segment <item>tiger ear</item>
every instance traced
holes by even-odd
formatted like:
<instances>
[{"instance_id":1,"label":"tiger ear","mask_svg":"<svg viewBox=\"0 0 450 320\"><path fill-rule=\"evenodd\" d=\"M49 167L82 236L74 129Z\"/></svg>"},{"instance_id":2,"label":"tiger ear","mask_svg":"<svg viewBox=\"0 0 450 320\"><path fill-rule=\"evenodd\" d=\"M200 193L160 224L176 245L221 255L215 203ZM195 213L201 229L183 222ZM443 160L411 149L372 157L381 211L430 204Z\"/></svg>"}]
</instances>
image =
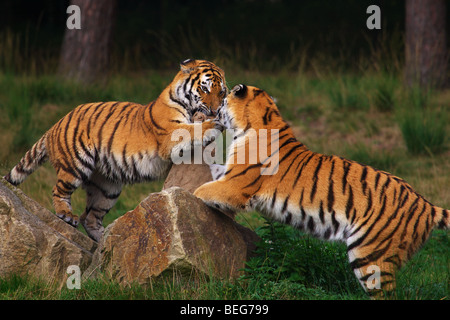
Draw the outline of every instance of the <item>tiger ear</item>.
<instances>
[{"instance_id":1,"label":"tiger ear","mask_svg":"<svg viewBox=\"0 0 450 320\"><path fill-rule=\"evenodd\" d=\"M184 72L185 73L189 73L193 70L195 69L196 61L193 59L186 59L180 63L180 70Z\"/></svg>"},{"instance_id":2,"label":"tiger ear","mask_svg":"<svg viewBox=\"0 0 450 320\"><path fill-rule=\"evenodd\" d=\"M235 96L239 98L243 98L247 96L248 90L247 86L243 84L238 84L240 85L236 85L232 90L232 92Z\"/></svg>"}]
</instances>

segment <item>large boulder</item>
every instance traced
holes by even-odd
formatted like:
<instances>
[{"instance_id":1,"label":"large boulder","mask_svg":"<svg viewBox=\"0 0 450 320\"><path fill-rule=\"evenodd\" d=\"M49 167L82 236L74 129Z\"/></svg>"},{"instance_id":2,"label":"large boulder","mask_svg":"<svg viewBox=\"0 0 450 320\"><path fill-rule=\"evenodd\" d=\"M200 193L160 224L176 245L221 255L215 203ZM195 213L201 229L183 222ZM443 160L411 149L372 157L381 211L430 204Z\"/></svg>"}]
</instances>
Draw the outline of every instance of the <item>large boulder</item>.
<instances>
[{"instance_id":1,"label":"large boulder","mask_svg":"<svg viewBox=\"0 0 450 320\"><path fill-rule=\"evenodd\" d=\"M254 233L238 224L231 218L206 206L202 201L183 189L177 187L173 187L160 192L151 194L138 205L136 209L127 213L108 226L96 252L90 269L86 272L84 276L94 276L98 272L103 272L122 283L127 284L133 282L148 283L150 279L167 273L171 274L175 271L181 274L191 274L197 272L222 278L234 278L240 275L247 259L254 247L254 243L259 239Z\"/></svg>"},{"instance_id":2,"label":"large boulder","mask_svg":"<svg viewBox=\"0 0 450 320\"><path fill-rule=\"evenodd\" d=\"M16 274L31 274L37 277L43 277L48 280L59 281L67 276L67 268L72 265L84 270L90 265L97 244L88 237L66 223L28 197L19 189L11 185L5 180L1 178L0 185L0 277Z\"/></svg>"},{"instance_id":3,"label":"large boulder","mask_svg":"<svg viewBox=\"0 0 450 320\"><path fill-rule=\"evenodd\" d=\"M182 164L172 165L172 166L164 183L163 189L168 189L172 187L180 187L187 191L193 193L199 186L212 180L212 176L208 165L203 163L201 164L188 164L180 163Z\"/></svg>"}]
</instances>

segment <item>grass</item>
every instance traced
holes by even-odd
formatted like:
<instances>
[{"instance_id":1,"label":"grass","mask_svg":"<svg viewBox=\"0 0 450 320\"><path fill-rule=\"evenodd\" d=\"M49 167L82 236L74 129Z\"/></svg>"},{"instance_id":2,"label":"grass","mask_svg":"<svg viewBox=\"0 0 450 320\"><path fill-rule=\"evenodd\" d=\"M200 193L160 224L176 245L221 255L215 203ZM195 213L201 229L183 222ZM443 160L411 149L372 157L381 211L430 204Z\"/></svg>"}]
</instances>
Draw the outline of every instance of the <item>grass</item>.
<instances>
[{"instance_id":1,"label":"grass","mask_svg":"<svg viewBox=\"0 0 450 320\"><path fill-rule=\"evenodd\" d=\"M228 86L243 83L260 87L276 98L282 114L292 126L297 137L312 150L328 154L335 154L388 171L405 179L432 203L446 208L450 208L450 161L448 128L450 97L446 91L425 93L403 89L400 76L372 71L349 74L339 74L301 71L272 73L237 70L226 65L221 65L227 72ZM314 239L288 227L266 221L256 213L238 214L238 221L257 231L263 239L258 248L258 256L247 263L245 276L233 282L210 278L182 278L177 275L155 280L147 286L122 287L106 278L85 281L80 290L73 290L38 279L20 276L0 279L0 299L234 299L367 299L348 266L345 247L338 243L330 243ZM160 72L150 70L137 74L114 75L107 83L86 86L61 79L49 73L41 76L0 73L0 122L0 174L5 174L47 129L78 104L106 100L132 101L146 103L154 99L170 81L175 71ZM450 274L448 232L434 232L430 240L405 268L400 271L397 299L448 299ZM20 187L27 194L52 211L51 192L56 176L48 162L27 179ZM133 208L150 193L159 191L162 185L161 181L125 187L116 205L105 218L105 226ZM81 213L84 209L85 193L78 189L73 196L74 212Z\"/></svg>"},{"instance_id":2,"label":"grass","mask_svg":"<svg viewBox=\"0 0 450 320\"><path fill-rule=\"evenodd\" d=\"M337 243L328 243L303 235L290 227L268 222L261 227L262 242L258 249L259 256L249 261L245 270L247 274L234 281L229 281L201 276L186 278L175 274L156 279L144 286L133 284L129 286L122 286L104 276L82 282L80 289L69 289L65 286L27 276L13 275L7 278L0 279L0 299L31 300L137 300L145 299L178 300L299 300L364 300L368 298L357 282L348 265L344 246ZM397 299L442 300L448 299L449 287L449 259L447 251L449 243L448 235L443 230L435 233L424 247L399 273L396 294Z\"/></svg>"},{"instance_id":3,"label":"grass","mask_svg":"<svg viewBox=\"0 0 450 320\"><path fill-rule=\"evenodd\" d=\"M423 92L419 89L412 89L402 105L397 109L397 116L399 125L408 150L413 154L427 154L431 155L445 151L445 143L448 119L446 117L448 110L448 106L435 105L431 100L431 94L428 92Z\"/></svg>"}]
</instances>

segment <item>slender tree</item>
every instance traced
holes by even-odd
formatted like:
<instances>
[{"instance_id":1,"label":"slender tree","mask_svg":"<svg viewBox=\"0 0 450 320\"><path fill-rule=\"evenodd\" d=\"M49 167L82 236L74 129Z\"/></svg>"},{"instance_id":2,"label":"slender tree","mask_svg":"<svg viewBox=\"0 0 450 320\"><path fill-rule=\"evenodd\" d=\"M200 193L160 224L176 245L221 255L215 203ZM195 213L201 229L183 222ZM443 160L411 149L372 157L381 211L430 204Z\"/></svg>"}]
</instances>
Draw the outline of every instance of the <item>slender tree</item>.
<instances>
[{"instance_id":1,"label":"slender tree","mask_svg":"<svg viewBox=\"0 0 450 320\"><path fill-rule=\"evenodd\" d=\"M110 61L110 50L117 4L117 0L71 0L69 5L75 5L79 7L79 16L81 21L76 21L76 11L73 13L75 16L68 15L68 24L73 23L74 27L70 26L66 29L62 45L59 64L59 72L65 76L84 82L90 82L101 77L105 74L108 74L108 68Z\"/></svg>"},{"instance_id":2,"label":"slender tree","mask_svg":"<svg viewBox=\"0 0 450 320\"><path fill-rule=\"evenodd\" d=\"M446 0L406 0L406 52L405 79L408 86L419 86L423 88L431 88L429 87L441 88L447 84L447 64L446 29Z\"/></svg>"}]
</instances>

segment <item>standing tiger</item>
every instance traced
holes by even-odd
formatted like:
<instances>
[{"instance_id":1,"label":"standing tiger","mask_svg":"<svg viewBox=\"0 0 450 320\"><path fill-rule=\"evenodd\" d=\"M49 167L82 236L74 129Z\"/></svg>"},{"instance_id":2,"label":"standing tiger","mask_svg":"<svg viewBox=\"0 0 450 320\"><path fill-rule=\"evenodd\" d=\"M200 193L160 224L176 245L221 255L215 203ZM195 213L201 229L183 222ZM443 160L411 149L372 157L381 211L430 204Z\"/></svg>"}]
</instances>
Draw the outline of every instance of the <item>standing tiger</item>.
<instances>
[{"instance_id":1,"label":"standing tiger","mask_svg":"<svg viewBox=\"0 0 450 320\"><path fill-rule=\"evenodd\" d=\"M186 129L195 144L205 143L212 138L215 130L204 131L215 127L213 120L207 120L201 124L203 137L194 138L194 125L190 119L197 110L209 115L213 114L221 104L227 92L224 71L209 61L188 59L182 62L179 71L172 82L164 90L156 100L146 105L128 102L103 102L83 104L77 107L58 122L39 139L20 161L4 178L13 185L17 185L49 158L57 174L57 182L53 189L53 204L57 216L74 227L78 226L78 216L72 213L71 202L71 195L81 185L87 192L87 206L79 220L90 237L98 242L103 232L102 220L104 216L113 206L120 195L123 184L152 180L165 177L171 166L171 150L180 142L171 140L172 132L177 129Z\"/></svg>"},{"instance_id":2,"label":"standing tiger","mask_svg":"<svg viewBox=\"0 0 450 320\"><path fill-rule=\"evenodd\" d=\"M346 243L350 265L364 289L370 294L380 297L395 288L394 272L408 260L428 238L433 228L449 229L450 211L433 205L413 190L411 186L401 179L388 173L340 157L323 155L311 151L294 137L293 131L282 118L276 105L267 93L257 88L240 85L234 87L219 110L216 121L235 132L225 165L218 174L218 165L211 165L211 173L219 179L201 186L193 193L207 204L223 211L257 210L272 218L324 239L339 240ZM255 135L259 141L263 130L269 131L266 146L256 143L266 156L260 157L251 165L248 160L256 150L251 150L250 141ZM373 277L374 266L379 268L379 285L374 287ZM274 159L278 159L276 166L270 163ZM272 144L280 147L273 151ZM239 161L239 154L244 161Z\"/></svg>"}]
</instances>

